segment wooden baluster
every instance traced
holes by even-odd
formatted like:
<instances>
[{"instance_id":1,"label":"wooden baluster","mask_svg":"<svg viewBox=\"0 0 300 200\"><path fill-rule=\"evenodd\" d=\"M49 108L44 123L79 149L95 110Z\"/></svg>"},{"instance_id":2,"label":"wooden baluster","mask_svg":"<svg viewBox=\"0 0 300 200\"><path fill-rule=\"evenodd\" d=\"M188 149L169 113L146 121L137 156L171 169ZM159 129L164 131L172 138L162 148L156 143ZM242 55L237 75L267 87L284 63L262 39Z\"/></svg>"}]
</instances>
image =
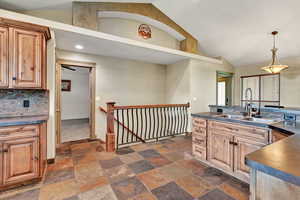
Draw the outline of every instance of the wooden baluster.
<instances>
[{"instance_id":1,"label":"wooden baluster","mask_svg":"<svg viewBox=\"0 0 300 200\"><path fill-rule=\"evenodd\" d=\"M106 151L109 152L114 152L115 150L115 141L114 124L114 108L115 102L108 102L107 105L107 125L106 142Z\"/></svg>"}]
</instances>

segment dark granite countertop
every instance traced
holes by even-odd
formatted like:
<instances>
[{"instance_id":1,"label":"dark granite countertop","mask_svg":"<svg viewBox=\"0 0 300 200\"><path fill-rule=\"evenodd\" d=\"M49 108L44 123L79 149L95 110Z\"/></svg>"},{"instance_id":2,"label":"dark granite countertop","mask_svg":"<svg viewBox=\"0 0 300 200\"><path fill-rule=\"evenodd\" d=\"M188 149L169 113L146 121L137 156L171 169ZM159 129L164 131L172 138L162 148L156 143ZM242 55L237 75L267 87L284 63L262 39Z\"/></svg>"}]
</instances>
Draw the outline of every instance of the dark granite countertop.
<instances>
[{"instance_id":1,"label":"dark granite countertop","mask_svg":"<svg viewBox=\"0 0 300 200\"><path fill-rule=\"evenodd\" d=\"M191 115L194 117L198 117L208 119L219 121L235 123L246 125L255 126L266 128L269 128L269 124L262 123L251 121L242 120L233 118L230 118L216 117L216 115L220 115L220 113L208 112L204 112L202 113L196 113Z\"/></svg>"},{"instance_id":2,"label":"dark granite countertop","mask_svg":"<svg viewBox=\"0 0 300 200\"><path fill-rule=\"evenodd\" d=\"M262 148L246 156L246 164L250 167L283 180L290 183L300 186L300 168L299 170L300 162L300 123L295 123L277 122L279 123L268 124L264 124L264 126L272 129L276 129L283 132L291 135L291 136L269 145ZM233 119L221 118L214 116L218 113L198 113L191 116L197 117L201 117L203 118L230 122L248 125L252 125L256 126L256 123L248 122L246 124L242 121Z\"/></svg>"},{"instance_id":3,"label":"dark granite countertop","mask_svg":"<svg viewBox=\"0 0 300 200\"><path fill-rule=\"evenodd\" d=\"M9 126L21 125L34 124L38 124L46 122L48 119L48 115L36 115L34 116L25 116L7 117L1 117L0 120L0 127Z\"/></svg>"}]
</instances>

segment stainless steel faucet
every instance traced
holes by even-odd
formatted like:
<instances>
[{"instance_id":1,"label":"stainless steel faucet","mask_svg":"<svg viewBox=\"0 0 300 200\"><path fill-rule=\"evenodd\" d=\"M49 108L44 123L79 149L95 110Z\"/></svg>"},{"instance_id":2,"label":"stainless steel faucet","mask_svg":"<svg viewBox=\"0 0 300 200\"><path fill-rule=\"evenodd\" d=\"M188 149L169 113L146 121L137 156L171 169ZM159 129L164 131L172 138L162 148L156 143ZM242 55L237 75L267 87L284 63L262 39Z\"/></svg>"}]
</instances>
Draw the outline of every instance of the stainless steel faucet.
<instances>
[{"instance_id":1,"label":"stainless steel faucet","mask_svg":"<svg viewBox=\"0 0 300 200\"><path fill-rule=\"evenodd\" d=\"M252 115L251 114L252 105L253 95L252 90L251 88L247 88L245 91L245 98L246 102L245 109L247 113L248 116ZM250 100L248 94L248 92L250 95Z\"/></svg>"}]
</instances>

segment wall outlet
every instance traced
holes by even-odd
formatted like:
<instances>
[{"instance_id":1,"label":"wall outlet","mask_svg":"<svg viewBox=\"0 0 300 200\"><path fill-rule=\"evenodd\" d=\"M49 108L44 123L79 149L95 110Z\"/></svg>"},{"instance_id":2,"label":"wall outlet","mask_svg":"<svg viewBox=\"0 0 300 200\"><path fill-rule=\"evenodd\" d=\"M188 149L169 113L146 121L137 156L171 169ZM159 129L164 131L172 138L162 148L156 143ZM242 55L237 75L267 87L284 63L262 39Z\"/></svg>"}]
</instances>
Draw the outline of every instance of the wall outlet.
<instances>
[{"instance_id":1,"label":"wall outlet","mask_svg":"<svg viewBox=\"0 0 300 200\"><path fill-rule=\"evenodd\" d=\"M30 107L30 101L28 100L23 100L23 107L27 108Z\"/></svg>"}]
</instances>

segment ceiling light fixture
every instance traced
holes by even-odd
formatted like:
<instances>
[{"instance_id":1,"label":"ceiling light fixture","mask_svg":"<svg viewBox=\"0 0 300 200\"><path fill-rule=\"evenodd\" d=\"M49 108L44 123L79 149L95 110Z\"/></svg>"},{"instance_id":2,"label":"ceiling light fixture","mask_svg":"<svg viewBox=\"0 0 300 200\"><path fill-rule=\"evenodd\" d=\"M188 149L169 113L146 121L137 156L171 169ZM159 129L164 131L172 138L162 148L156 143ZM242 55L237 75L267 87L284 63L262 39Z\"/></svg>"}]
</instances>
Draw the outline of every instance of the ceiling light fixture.
<instances>
[{"instance_id":1,"label":"ceiling light fixture","mask_svg":"<svg viewBox=\"0 0 300 200\"><path fill-rule=\"evenodd\" d=\"M262 70L264 70L270 73L278 73L283 70L289 67L286 65L281 65L279 62L276 54L278 50L275 46L275 38L278 33L277 31L273 31L271 34L273 35L273 48L271 49L272 55L272 60L270 64L268 66L262 67Z\"/></svg>"},{"instance_id":2,"label":"ceiling light fixture","mask_svg":"<svg viewBox=\"0 0 300 200\"><path fill-rule=\"evenodd\" d=\"M75 48L80 50L84 48L82 45L77 45L79 44L75 45Z\"/></svg>"}]
</instances>

